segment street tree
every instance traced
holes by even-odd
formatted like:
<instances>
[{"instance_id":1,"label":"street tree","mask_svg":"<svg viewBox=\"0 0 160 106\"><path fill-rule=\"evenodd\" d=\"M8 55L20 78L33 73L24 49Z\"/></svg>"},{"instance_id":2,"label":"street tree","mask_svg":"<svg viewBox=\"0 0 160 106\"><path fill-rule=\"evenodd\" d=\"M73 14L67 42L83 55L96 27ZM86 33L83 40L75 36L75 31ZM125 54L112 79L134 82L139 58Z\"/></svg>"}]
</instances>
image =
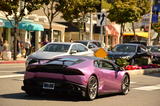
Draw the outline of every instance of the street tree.
<instances>
[{"instance_id":1,"label":"street tree","mask_svg":"<svg viewBox=\"0 0 160 106\"><path fill-rule=\"evenodd\" d=\"M57 9L56 9L58 5L58 0L46 0L46 2L44 3L42 8L44 13L48 20L49 26L49 35L48 40L51 41L51 37L53 32L52 31L52 26L54 18L59 14L59 10Z\"/></svg>"},{"instance_id":2,"label":"street tree","mask_svg":"<svg viewBox=\"0 0 160 106\"><path fill-rule=\"evenodd\" d=\"M40 8L45 1L46 3L46 0L1 0L0 5L0 10L3 11L3 12L8 20L9 20L14 29L14 48L13 59L16 60L17 50L17 30L19 22L23 19L24 16L31 13L31 12Z\"/></svg>"},{"instance_id":3,"label":"street tree","mask_svg":"<svg viewBox=\"0 0 160 106\"><path fill-rule=\"evenodd\" d=\"M121 37L121 43L123 39L123 37L122 36L124 31L124 27L125 23L132 23L133 30L134 34L135 35L134 21L135 22L136 22L140 20L142 16L148 12L149 5L150 2L147 0L114 0L114 3L113 1L112 6L108 12L109 12L108 18L113 22L115 22L121 25L120 35ZM135 40L137 40L137 36L135 36L135 38Z\"/></svg>"},{"instance_id":4,"label":"street tree","mask_svg":"<svg viewBox=\"0 0 160 106\"><path fill-rule=\"evenodd\" d=\"M82 32L82 33L85 32L85 27L84 29L85 22L86 22L88 18L85 16L89 13L91 13L97 11L96 8L96 7L100 5L100 0L59 0L59 4L57 8L62 14L62 17L67 21L73 24L74 22L78 23L73 25L77 26Z\"/></svg>"}]
</instances>

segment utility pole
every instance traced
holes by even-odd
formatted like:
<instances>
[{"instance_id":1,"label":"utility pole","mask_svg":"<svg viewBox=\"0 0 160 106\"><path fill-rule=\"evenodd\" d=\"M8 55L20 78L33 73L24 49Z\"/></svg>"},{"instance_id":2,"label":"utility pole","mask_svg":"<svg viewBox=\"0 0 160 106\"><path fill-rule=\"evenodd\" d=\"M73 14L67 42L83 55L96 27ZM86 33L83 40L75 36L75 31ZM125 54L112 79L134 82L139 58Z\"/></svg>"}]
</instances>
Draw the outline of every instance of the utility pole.
<instances>
[{"instance_id":1,"label":"utility pole","mask_svg":"<svg viewBox=\"0 0 160 106\"><path fill-rule=\"evenodd\" d=\"M151 45L151 31L152 19L152 12L153 4L153 0L150 0L151 4L150 5L150 13L149 24L148 37L148 43L147 41L148 45Z\"/></svg>"},{"instance_id":2,"label":"utility pole","mask_svg":"<svg viewBox=\"0 0 160 106\"><path fill-rule=\"evenodd\" d=\"M93 15L91 11L90 14L90 40L93 40Z\"/></svg>"}]
</instances>

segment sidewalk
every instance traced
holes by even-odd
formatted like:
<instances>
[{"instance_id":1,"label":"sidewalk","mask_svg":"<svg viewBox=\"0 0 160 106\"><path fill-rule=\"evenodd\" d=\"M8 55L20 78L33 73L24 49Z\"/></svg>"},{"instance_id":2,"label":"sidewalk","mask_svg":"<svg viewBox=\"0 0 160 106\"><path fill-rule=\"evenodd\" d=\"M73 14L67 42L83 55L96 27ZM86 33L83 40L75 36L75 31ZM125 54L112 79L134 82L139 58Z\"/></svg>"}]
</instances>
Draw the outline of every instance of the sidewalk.
<instances>
[{"instance_id":1,"label":"sidewalk","mask_svg":"<svg viewBox=\"0 0 160 106\"><path fill-rule=\"evenodd\" d=\"M21 63L22 64L23 62L24 64L26 59L23 57L17 57L17 60L12 60L14 59L8 60L2 60L0 57L0 64L14 64Z\"/></svg>"}]
</instances>

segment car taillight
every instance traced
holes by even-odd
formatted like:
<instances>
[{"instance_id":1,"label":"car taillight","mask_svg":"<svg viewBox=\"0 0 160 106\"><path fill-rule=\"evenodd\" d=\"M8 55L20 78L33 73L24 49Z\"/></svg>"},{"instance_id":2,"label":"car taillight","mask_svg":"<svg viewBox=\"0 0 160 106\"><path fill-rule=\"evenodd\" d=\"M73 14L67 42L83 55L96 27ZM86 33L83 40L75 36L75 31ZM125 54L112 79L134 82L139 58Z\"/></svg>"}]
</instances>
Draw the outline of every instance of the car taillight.
<instances>
[{"instance_id":1,"label":"car taillight","mask_svg":"<svg viewBox=\"0 0 160 106\"><path fill-rule=\"evenodd\" d=\"M64 74L67 75L84 75L84 73L77 69L66 68L64 71Z\"/></svg>"}]
</instances>

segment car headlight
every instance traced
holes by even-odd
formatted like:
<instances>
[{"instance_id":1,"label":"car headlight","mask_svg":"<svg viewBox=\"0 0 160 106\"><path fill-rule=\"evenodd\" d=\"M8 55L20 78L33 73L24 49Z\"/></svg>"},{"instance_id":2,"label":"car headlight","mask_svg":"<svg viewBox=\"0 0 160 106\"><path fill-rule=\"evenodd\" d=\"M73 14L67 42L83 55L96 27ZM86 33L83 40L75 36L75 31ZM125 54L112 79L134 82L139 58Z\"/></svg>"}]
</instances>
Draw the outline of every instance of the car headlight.
<instances>
[{"instance_id":1,"label":"car headlight","mask_svg":"<svg viewBox=\"0 0 160 106\"><path fill-rule=\"evenodd\" d=\"M26 67L31 64L38 62L38 60L36 59L31 58L27 58L26 63L25 62Z\"/></svg>"}]
</instances>

